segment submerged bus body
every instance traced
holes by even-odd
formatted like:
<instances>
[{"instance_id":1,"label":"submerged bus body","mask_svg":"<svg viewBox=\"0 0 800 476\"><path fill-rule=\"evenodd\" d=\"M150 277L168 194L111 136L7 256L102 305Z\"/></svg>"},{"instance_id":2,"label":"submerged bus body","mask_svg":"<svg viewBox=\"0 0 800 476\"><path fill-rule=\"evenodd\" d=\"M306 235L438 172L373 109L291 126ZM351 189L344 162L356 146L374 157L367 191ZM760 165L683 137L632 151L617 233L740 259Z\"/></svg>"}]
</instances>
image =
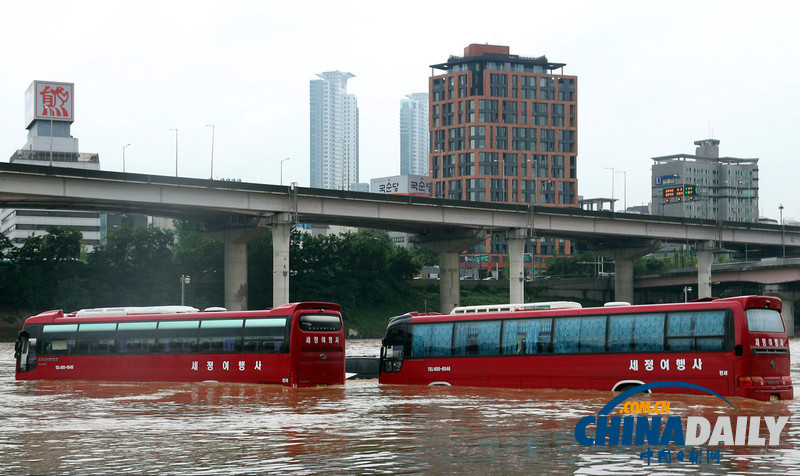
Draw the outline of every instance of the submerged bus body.
<instances>
[{"instance_id":1,"label":"submerged bus body","mask_svg":"<svg viewBox=\"0 0 800 476\"><path fill-rule=\"evenodd\" d=\"M253 311L200 311L189 307L177 306L91 309L65 314L61 311L49 311L27 319L15 345L17 380L56 379L126 381L209 381L277 384L295 387L344 385L345 344L340 306L334 303L304 302L283 305L269 310Z\"/></svg>"},{"instance_id":2,"label":"submerged bus body","mask_svg":"<svg viewBox=\"0 0 800 476\"><path fill-rule=\"evenodd\" d=\"M775 297L747 296L674 304L626 305L622 303L596 308L560 306L538 310L523 306L497 312L465 312L445 315L410 313L390 319L382 345L380 384L454 385L495 387L590 389L619 391L640 384L659 381L682 381L702 386L726 396L738 396L760 400L785 400L794 398L790 370L789 341L781 314L781 300Z\"/></svg>"}]
</instances>

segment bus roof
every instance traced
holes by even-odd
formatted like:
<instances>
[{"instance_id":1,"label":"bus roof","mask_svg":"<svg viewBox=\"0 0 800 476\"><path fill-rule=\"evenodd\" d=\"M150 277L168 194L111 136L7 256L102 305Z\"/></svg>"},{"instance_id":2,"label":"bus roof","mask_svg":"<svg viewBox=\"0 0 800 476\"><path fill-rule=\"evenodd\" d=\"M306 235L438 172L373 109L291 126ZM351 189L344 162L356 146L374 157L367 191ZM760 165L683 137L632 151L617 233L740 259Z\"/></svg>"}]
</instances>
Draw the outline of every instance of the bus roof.
<instances>
[{"instance_id":1,"label":"bus roof","mask_svg":"<svg viewBox=\"0 0 800 476\"><path fill-rule=\"evenodd\" d=\"M454 308L449 314L463 314L493 312L514 311L528 310L551 309L573 309L582 307L580 303L569 301L550 301L548 302L522 303L514 304L479 305L473 306L463 306Z\"/></svg>"},{"instance_id":2,"label":"bus roof","mask_svg":"<svg viewBox=\"0 0 800 476\"><path fill-rule=\"evenodd\" d=\"M298 302L281 305L277 307L260 310L237 311L225 310L213 307L203 311L189 306L156 306L134 307L116 307L84 309L66 314L61 310L46 311L27 319L25 323L48 323L63 319L87 321L94 321L112 318L127 320L146 320L205 318L207 319L271 315L278 316L285 316L299 310L323 312L341 312L339 304L324 302Z\"/></svg>"},{"instance_id":3,"label":"bus roof","mask_svg":"<svg viewBox=\"0 0 800 476\"><path fill-rule=\"evenodd\" d=\"M759 308L767 308L781 311L781 301L778 297L758 296L738 296L734 297L675 303L642 304L634 305L623 304L618 302L610 306L583 308L579 305L575 306L570 305L524 309L522 307L511 309L512 305L504 305L504 309L469 312L452 312L448 314L430 313L426 314L411 312L391 318L389 322L389 327L404 322L412 321L429 322L452 322L456 320L475 320L500 318L515 317L525 318L530 317L557 316L615 314L650 312L673 312L685 309L710 309L723 307L740 306L744 309ZM556 301L556 303L570 303L567 301ZM469 308L479 308L483 306L470 306Z\"/></svg>"},{"instance_id":4,"label":"bus roof","mask_svg":"<svg viewBox=\"0 0 800 476\"><path fill-rule=\"evenodd\" d=\"M83 309L74 313L74 317L107 316L135 315L146 314L171 314L197 312L200 310L189 306L180 306L173 305L169 306L158 306L136 307L122 307L100 308Z\"/></svg>"}]
</instances>

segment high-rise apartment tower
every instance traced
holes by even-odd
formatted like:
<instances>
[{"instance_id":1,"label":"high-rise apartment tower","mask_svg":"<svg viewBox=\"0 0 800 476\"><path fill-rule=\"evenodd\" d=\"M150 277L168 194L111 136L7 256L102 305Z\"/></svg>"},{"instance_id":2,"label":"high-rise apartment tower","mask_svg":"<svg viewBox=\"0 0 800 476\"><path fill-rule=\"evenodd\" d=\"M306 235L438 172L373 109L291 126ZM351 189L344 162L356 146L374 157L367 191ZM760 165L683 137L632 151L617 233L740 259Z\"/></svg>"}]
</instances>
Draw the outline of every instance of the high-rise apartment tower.
<instances>
[{"instance_id":1,"label":"high-rise apartment tower","mask_svg":"<svg viewBox=\"0 0 800 476\"><path fill-rule=\"evenodd\" d=\"M347 93L347 80L355 75L345 72L333 71L318 74L319 79L310 81L310 186L318 188L348 190L355 189L359 179L359 122L357 102L355 95Z\"/></svg>"},{"instance_id":2,"label":"high-rise apartment tower","mask_svg":"<svg viewBox=\"0 0 800 476\"><path fill-rule=\"evenodd\" d=\"M429 109L428 105L429 95L425 93L416 93L408 95L401 103L400 120L400 175L429 175L428 165L430 146L428 126L429 122Z\"/></svg>"}]
</instances>

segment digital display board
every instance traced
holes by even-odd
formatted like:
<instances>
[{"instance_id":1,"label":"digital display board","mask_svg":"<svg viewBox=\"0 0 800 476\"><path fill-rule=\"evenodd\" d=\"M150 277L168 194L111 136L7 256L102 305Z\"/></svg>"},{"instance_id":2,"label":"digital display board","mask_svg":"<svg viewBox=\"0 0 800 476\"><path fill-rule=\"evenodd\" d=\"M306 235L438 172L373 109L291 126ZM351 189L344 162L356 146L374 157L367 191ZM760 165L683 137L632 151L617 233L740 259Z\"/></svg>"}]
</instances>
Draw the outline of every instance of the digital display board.
<instances>
[{"instance_id":1,"label":"digital display board","mask_svg":"<svg viewBox=\"0 0 800 476\"><path fill-rule=\"evenodd\" d=\"M663 191L663 195L666 202L670 202L674 201L679 202L685 199L688 200L694 200L695 196L695 190L694 186L690 185L685 185L687 186L665 188Z\"/></svg>"}]
</instances>

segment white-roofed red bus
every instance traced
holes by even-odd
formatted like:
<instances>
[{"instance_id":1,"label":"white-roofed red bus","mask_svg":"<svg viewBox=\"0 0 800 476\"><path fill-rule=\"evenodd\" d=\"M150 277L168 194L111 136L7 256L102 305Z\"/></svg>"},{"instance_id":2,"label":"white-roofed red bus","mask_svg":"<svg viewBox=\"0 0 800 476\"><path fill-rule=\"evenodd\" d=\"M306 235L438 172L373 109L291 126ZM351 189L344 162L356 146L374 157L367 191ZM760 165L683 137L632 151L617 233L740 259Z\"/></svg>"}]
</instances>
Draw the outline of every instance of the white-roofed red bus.
<instances>
[{"instance_id":1,"label":"white-roofed red bus","mask_svg":"<svg viewBox=\"0 0 800 476\"><path fill-rule=\"evenodd\" d=\"M709 299L676 304L630 305L619 303L603 307L583 308L562 302L540 309L534 304L513 306L500 311L455 312L447 315L410 313L391 318L382 345L380 384L458 385L494 387L591 389L620 391L640 384L659 381L678 381L696 384L726 396L738 396L761 400L785 400L794 398L790 370L789 340L781 314L782 305L779 297L745 296L720 299Z\"/></svg>"},{"instance_id":2,"label":"white-roofed red bus","mask_svg":"<svg viewBox=\"0 0 800 476\"><path fill-rule=\"evenodd\" d=\"M279 384L301 387L345 384L345 344L340 305L320 302L301 302L258 311L228 311L216 307L205 311L183 306L166 306L88 309L66 314L61 311L49 311L27 319L15 345L17 380L59 379L125 381L210 381Z\"/></svg>"}]
</instances>

